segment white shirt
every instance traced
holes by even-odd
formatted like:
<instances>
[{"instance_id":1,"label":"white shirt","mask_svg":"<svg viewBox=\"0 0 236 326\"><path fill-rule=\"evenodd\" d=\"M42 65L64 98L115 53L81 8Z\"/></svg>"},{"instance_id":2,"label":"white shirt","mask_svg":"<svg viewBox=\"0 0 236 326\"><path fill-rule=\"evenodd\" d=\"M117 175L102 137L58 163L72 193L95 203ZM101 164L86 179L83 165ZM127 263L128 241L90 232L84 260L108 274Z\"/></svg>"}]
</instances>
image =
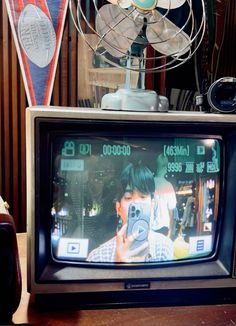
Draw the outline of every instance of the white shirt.
<instances>
[{"instance_id":1,"label":"white shirt","mask_svg":"<svg viewBox=\"0 0 236 326\"><path fill-rule=\"evenodd\" d=\"M169 229L170 223L170 217L169 210L173 210L176 206L177 200L176 202L176 197L174 189L171 183L168 181L163 177L155 177L155 185L154 202L155 200L154 213L153 228L154 230L158 230L162 228L163 227L168 227Z\"/></svg>"}]
</instances>

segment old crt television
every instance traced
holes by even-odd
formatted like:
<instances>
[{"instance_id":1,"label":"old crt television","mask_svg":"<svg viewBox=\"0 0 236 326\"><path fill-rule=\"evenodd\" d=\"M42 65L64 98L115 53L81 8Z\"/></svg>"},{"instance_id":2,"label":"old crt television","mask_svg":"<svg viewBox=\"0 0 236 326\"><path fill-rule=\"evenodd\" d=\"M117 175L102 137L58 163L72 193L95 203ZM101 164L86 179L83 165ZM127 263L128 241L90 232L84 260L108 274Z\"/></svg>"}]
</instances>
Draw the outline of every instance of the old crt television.
<instances>
[{"instance_id":1,"label":"old crt television","mask_svg":"<svg viewBox=\"0 0 236 326\"><path fill-rule=\"evenodd\" d=\"M236 301L236 260L235 256L236 216L236 115L229 115L194 112L171 112L165 113L149 112L107 111L85 108L31 107L26 111L27 155L27 226L28 248L28 289L40 304L47 302L61 306L101 307L200 304Z\"/></svg>"}]
</instances>

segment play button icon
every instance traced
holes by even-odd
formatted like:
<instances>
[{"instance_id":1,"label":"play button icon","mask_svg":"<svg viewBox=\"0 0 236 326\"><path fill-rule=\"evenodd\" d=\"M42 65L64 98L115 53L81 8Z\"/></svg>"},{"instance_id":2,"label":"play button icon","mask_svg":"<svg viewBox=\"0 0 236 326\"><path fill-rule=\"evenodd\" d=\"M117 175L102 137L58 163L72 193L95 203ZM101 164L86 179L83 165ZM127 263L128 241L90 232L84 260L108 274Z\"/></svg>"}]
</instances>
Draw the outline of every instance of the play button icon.
<instances>
[{"instance_id":1,"label":"play button icon","mask_svg":"<svg viewBox=\"0 0 236 326\"><path fill-rule=\"evenodd\" d=\"M148 235L149 226L146 220L141 219L137 221L136 221L133 226L132 233L135 234L136 234L136 240L141 241L147 240L146 239Z\"/></svg>"},{"instance_id":2,"label":"play button icon","mask_svg":"<svg viewBox=\"0 0 236 326\"><path fill-rule=\"evenodd\" d=\"M88 249L89 239L73 238L63 238L63 237L59 239L57 254L58 259L59 258L64 258L83 259L87 258L88 253Z\"/></svg>"},{"instance_id":3,"label":"play button icon","mask_svg":"<svg viewBox=\"0 0 236 326\"><path fill-rule=\"evenodd\" d=\"M68 243L67 250L68 253L73 254L78 254L80 249L80 247L79 243Z\"/></svg>"},{"instance_id":4,"label":"play button icon","mask_svg":"<svg viewBox=\"0 0 236 326\"><path fill-rule=\"evenodd\" d=\"M142 226L138 226L137 230L138 236L142 236L142 233L146 231L145 230Z\"/></svg>"}]
</instances>

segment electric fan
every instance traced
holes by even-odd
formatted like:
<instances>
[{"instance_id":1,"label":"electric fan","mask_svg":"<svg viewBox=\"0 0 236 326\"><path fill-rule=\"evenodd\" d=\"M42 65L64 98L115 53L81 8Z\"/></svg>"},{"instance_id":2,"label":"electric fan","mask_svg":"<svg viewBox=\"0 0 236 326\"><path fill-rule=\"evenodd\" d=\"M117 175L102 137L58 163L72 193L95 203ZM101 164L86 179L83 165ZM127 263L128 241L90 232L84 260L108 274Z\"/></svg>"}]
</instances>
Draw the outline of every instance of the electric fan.
<instances>
[{"instance_id":1,"label":"electric fan","mask_svg":"<svg viewBox=\"0 0 236 326\"><path fill-rule=\"evenodd\" d=\"M70 9L72 14L72 18L77 30L95 54L110 65L126 69L126 81L124 87L114 93L106 94L102 99L102 109L132 110L149 111L164 111L168 109L168 100L164 97L158 96L155 91L145 90L145 75L150 72L160 72L169 70L177 67L183 64L192 57L198 48L204 36L206 21L204 0L116 0L100 1L94 0L90 1L92 8L91 12L95 14L95 24L91 23L87 17L84 9L85 5L85 1L76 0L77 17L73 17L72 0L69 1ZM130 77L131 71L139 71L139 81L136 89L130 87ZM96 34L98 40L96 44L92 45L87 38L88 29L90 33ZM197 4L200 9L200 15L195 13L194 9ZM146 50L152 48L154 55L149 54L151 51Z\"/></svg>"}]
</instances>

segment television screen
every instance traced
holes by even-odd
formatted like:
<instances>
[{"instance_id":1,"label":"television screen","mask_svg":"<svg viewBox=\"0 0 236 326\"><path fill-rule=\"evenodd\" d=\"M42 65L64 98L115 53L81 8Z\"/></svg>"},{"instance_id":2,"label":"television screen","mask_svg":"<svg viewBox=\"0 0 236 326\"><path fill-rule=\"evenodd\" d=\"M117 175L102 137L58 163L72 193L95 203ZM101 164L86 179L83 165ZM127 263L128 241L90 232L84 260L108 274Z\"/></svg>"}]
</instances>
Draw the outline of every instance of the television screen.
<instances>
[{"instance_id":1,"label":"television screen","mask_svg":"<svg viewBox=\"0 0 236 326\"><path fill-rule=\"evenodd\" d=\"M50 178L51 208L51 253L54 261L64 263L114 265L159 264L166 262L196 260L211 256L214 252L217 240L217 235L219 200L222 170L222 146L220 137L195 135L171 135L170 132L156 136L132 133L124 136L104 132L99 134L93 133L86 135L73 130L62 133L58 132L52 133L51 150L51 174Z\"/></svg>"}]
</instances>

